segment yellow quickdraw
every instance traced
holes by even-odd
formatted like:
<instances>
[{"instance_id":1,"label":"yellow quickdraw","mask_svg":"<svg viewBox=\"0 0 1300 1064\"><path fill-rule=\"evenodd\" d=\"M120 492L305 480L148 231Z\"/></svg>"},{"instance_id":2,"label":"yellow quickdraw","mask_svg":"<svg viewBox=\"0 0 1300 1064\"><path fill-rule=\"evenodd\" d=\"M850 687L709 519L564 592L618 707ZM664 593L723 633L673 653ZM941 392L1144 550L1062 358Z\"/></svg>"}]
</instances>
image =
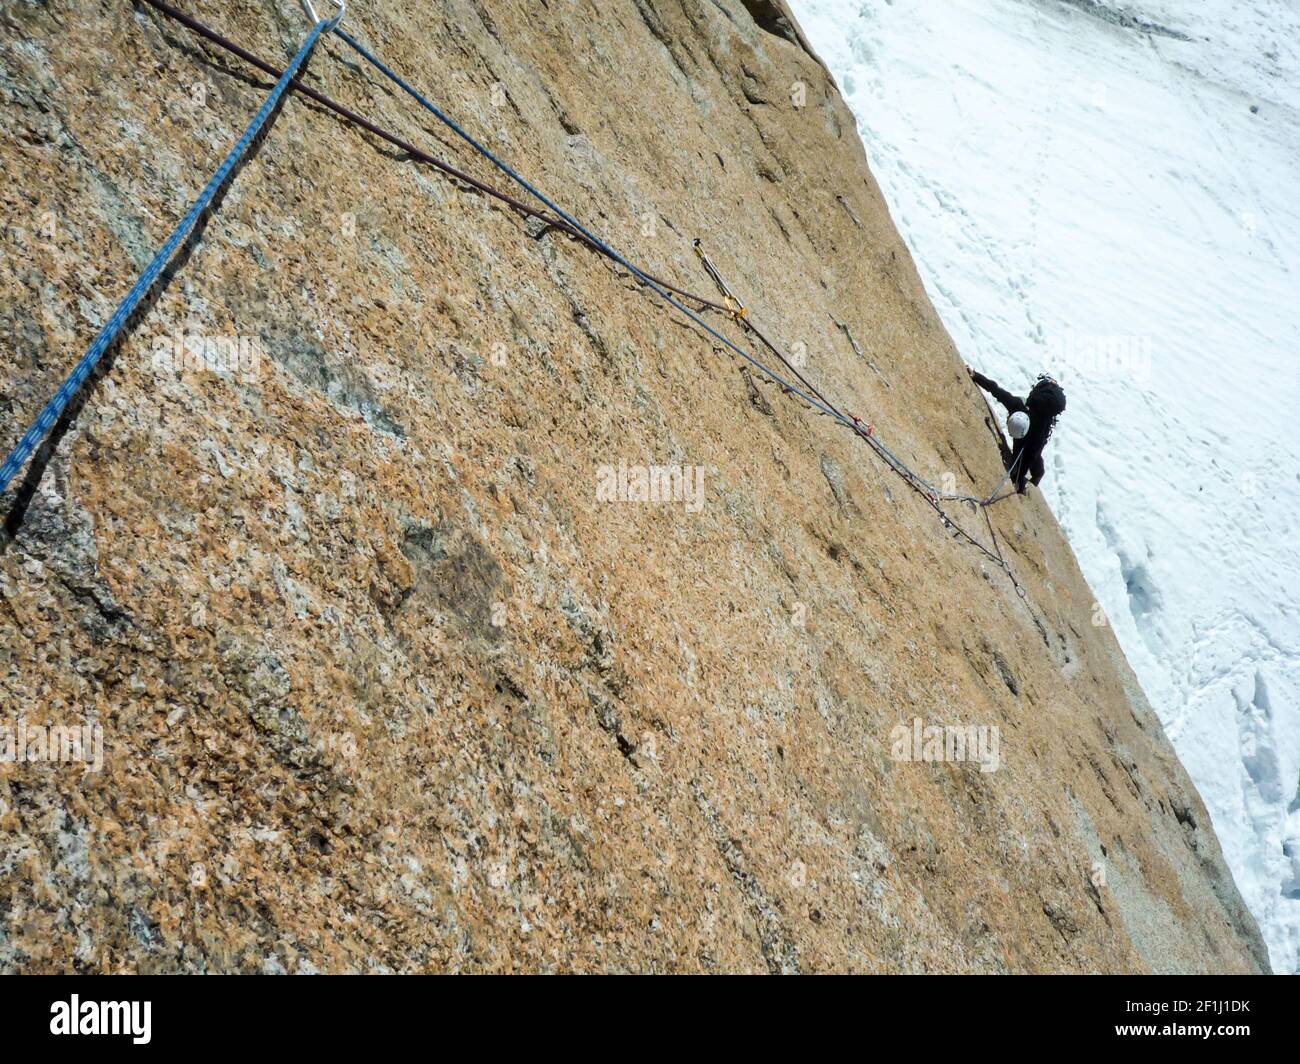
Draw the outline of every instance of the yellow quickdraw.
<instances>
[{"instance_id":1,"label":"yellow quickdraw","mask_svg":"<svg viewBox=\"0 0 1300 1064\"><path fill-rule=\"evenodd\" d=\"M747 316L747 308L735 298L725 283L714 265L703 250L701 241L697 238L693 243L693 248L721 294L727 311L737 322L742 322Z\"/></svg>"}]
</instances>

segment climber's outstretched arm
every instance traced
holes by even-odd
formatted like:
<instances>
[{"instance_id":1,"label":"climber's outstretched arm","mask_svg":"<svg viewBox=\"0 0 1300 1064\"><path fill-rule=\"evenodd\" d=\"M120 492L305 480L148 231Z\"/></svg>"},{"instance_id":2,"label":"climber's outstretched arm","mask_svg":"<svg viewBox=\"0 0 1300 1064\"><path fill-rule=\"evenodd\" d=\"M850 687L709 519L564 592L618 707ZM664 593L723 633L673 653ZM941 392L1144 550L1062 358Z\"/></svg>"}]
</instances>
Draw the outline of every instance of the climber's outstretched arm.
<instances>
[{"instance_id":1,"label":"climber's outstretched arm","mask_svg":"<svg viewBox=\"0 0 1300 1064\"><path fill-rule=\"evenodd\" d=\"M1027 410L1023 399L1004 390L994 381L971 368L967 367L973 381L991 394L1011 413Z\"/></svg>"}]
</instances>

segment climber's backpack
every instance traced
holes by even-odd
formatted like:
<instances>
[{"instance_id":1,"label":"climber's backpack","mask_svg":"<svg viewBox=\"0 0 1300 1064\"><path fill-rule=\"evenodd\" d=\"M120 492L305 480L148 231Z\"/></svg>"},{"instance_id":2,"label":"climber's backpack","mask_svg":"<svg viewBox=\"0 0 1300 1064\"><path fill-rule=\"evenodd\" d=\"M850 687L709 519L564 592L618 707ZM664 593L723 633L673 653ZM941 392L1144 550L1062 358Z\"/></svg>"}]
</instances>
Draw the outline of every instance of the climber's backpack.
<instances>
[{"instance_id":1,"label":"climber's backpack","mask_svg":"<svg viewBox=\"0 0 1300 1064\"><path fill-rule=\"evenodd\" d=\"M1027 405L1033 414L1054 418L1066 409L1066 396L1060 385L1050 378L1041 377L1028 395Z\"/></svg>"}]
</instances>

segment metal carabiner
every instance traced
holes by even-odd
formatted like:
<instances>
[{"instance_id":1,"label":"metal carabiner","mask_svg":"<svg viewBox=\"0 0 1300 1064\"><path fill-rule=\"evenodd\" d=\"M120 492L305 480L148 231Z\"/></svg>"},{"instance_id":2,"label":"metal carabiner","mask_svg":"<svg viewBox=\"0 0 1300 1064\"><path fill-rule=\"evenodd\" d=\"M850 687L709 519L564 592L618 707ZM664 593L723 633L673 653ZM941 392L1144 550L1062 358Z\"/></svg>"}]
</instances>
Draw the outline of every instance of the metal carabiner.
<instances>
[{"instance_id":1,"label":"metal carabiner","mask_svg":"<svg viewBox=\"0 0 1300 1064\"><path fill-rule=\"evenodd\" d=\"M311 0L300 0L305 11L314 24L318 24L323 21L317 13ZM333 20L335 23L340 22L344 14L346 5L346 0L330 0L339 11Z\"/></svg>"}]
</instances>

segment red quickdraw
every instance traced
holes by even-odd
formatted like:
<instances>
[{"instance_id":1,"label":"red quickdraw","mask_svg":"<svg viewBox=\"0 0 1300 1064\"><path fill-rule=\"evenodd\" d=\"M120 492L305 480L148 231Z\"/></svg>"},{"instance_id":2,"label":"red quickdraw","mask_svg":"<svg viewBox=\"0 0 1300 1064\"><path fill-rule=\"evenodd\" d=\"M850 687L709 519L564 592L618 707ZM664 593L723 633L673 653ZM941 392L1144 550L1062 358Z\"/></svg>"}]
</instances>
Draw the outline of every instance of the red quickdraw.
<instances>
[{"instance_id":1,"label":"red quickdraw","mask_svg":"<svg viewBox=\"0 0 1300 1064\"><path fill-rule=\"evenodd\" d=\"M861 435L869 437L874 434L874 426L870 423L863 424L860 418L855 414L846 411Z\"/></svg>"}]
</instances>

